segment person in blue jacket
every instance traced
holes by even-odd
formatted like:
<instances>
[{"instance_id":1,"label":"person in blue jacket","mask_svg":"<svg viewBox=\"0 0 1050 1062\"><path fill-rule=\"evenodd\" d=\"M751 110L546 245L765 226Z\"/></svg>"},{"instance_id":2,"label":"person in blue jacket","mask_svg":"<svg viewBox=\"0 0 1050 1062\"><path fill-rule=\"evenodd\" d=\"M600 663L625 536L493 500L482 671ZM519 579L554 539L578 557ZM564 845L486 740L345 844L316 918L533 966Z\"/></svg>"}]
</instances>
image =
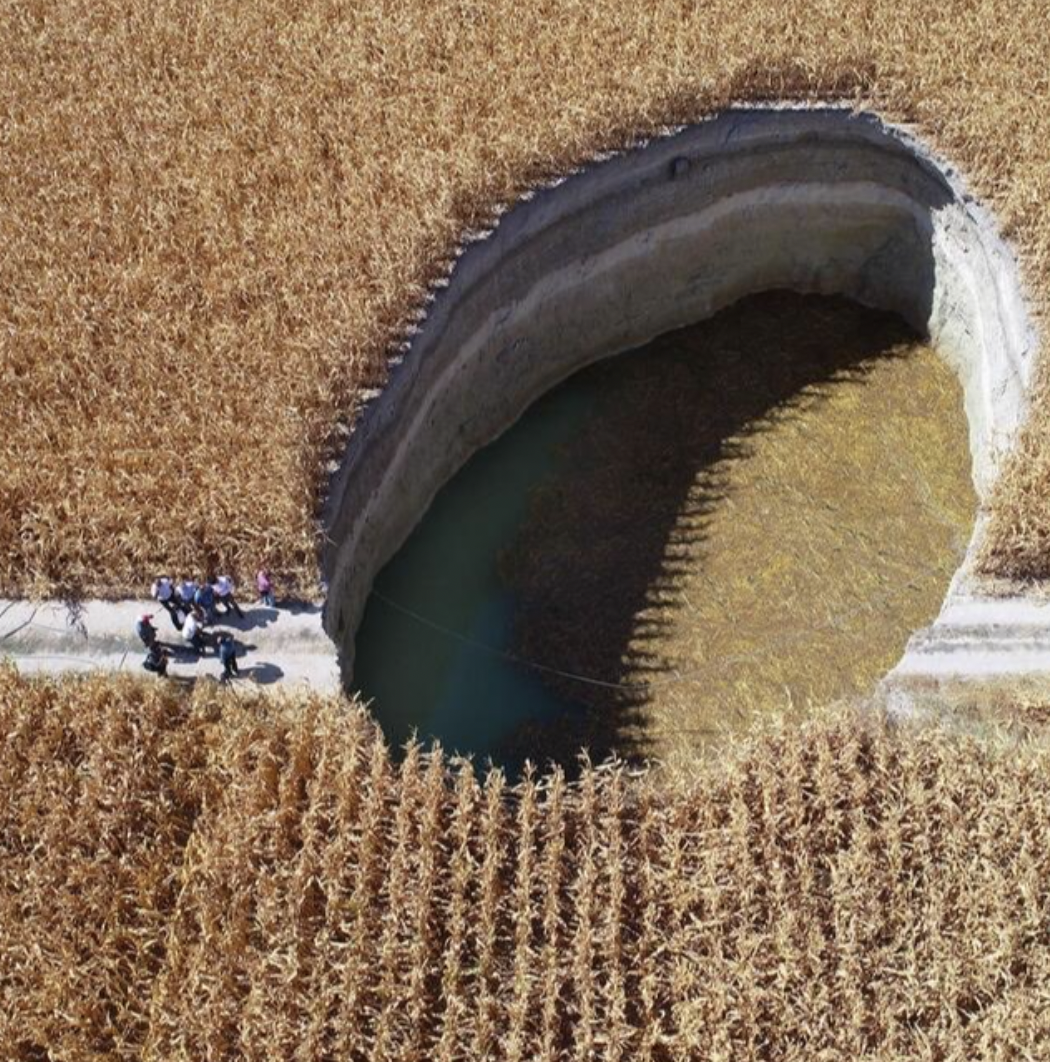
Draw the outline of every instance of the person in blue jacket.
<instances>
[{"instance_id":1,"label":"person in blue jacket","mask_svg":"<svg viewBox=\"0 0 1050 1062\"><path fill-rule=\"evenodd\" d=\"M236 645L231 634L224 632L219 636L218 651L219 658L223 666L223 673L221 681L226 682L240 675L236 655Z\"/></svg>"},{"instance_id":2,"label":"person in blue jacket","mask_svg":"<svg viewBox=\"0 0 1050 1062\"><path fill-rule=\"evenodd\" d=\"M194 603L204 614L206 622L210 625L215 623L215 593L209 580L204 580L198 587L194 596Z\"/></svg>"}]
</instances>

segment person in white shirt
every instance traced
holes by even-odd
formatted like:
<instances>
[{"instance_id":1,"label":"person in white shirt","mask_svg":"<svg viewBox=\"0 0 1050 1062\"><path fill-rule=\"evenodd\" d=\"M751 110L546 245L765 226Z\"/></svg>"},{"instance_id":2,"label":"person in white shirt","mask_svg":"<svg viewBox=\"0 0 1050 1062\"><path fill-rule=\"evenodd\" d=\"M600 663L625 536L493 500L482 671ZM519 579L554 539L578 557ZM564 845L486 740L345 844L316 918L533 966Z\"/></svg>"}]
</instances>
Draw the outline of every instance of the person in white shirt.
<instances>
[{"instance_id":1,"label":"person in white shirt","mask_svg":"<svg viewBox=\"0 0 1050 1062\"><path fill-rule=\"evenodd\" d=\"M213 589L217 604L223 605L226 613L234 612L240 618L244 619L244 614L234 598L234 585L230 577L220 574L213 584Z\"/></svg>"},{"instance_id":2,"label":"person in white shirt","mask_svg":"<svg viewBox=\"0 0 1050 1062\"><path fill-rule=\"evenodd\" d=\"M195 580L188 578L184 578L179 584L177 588L177 595L180 601L183 612L188 616L194 604L194 599L198 586Z\"/></svg>"},{"instance_id":3,"label":"person in white shirt","mask_svg":"<svg viewBox=\"0 0 1050 1062\"><path fill-rule=\"evenodd\" d=\"M198 654L203 653L209 642L204 631L203 615L200 609L194 608L187 617L182 629L183 637Z\"/></svg>"},{"instance_id":4,"label":"person in white shirt","mask_svg":"<svg viewBox=\"0 0 1050 1062\"><path fill-rule=\"evenodd\" d=\"M183 615L180 611L179 606L171 580L166 577L159 577L152 584L151 593L153 597L165 610L169 615L176 630L181 630L183 625Z\"/></svg>"}]
</instances>

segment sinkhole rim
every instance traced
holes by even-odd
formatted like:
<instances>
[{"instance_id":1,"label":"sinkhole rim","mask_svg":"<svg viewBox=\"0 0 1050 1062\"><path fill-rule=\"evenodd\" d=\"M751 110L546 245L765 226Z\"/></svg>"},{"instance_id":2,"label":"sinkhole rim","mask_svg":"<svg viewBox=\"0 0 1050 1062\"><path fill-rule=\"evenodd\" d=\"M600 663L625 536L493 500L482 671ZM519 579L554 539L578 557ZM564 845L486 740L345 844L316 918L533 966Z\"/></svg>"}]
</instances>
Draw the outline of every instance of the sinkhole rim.
<instances>
[{"instance_id":1,"label":"sinkhole rim","mask_svg":"<svg viewBox=\"0 0 1050 1062\"><path fill-rule=\"evenodd\" d=\"M953 366L963 386L978 509L966 557L947 588L945 603L974 587L971 562L984 530L983 504L1023 419L1037 343L1015 256L1000 234L994 216L970 195L957 171L907 129L839 105L783 105L732 108L582 168L523 196L488 233L463 246L448 278L438 286L391 366L389 381L365 406L331 482L324 510L325 629L338 647L344 687L351 688L354 640L375 576L404 543L440 489L472 455L510 426L539 396L591 362L643 345L660 334L707 318L745 296L772 289L847 296L864 305L897 312Z\"/></svg>"}]
</instances>

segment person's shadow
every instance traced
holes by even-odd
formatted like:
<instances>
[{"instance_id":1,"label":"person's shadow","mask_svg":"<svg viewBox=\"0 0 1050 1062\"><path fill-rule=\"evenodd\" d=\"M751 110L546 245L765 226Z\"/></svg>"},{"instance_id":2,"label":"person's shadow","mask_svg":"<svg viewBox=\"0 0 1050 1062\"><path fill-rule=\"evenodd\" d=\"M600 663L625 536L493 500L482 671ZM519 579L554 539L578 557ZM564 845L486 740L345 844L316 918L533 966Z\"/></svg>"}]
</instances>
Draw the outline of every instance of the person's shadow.
<instances>
[{"instance_id":1,"label":"person's shadow","mask_svg":"<svg viewBox=\"0 0 1050 1062\"><path fill-rule=\"evenodd\" d=\"M323 606L309 602L288 599L281 601L280 609L294 616L303 615L320 615L323 611Z\"/></svg>"},{"instance_id":2,"label":"person's shadow","mask_svg":"<svg viewBox=\"0 0 1050 1062\"><path fill-rule=\"evenodd\" d=\"M219 613L217 618L220 626L226 626L242 631L268 627L278 619L279 613L277 609L266 606L260 606L244 609L242 618L232 613Z\"/></svg>"},{"instance_id":3,"label":"person's shadow","mask_svg":"<svg viewBox=\"0 0 1050 1062\"><path fill-rule=\"evenodd\" d=\"M186 663L197 661L205 656L208 649L213 649L209 642L204 651L200 652L186 642L161 641L157 642L169 653L173 662Z\"/></svg>"},{"instance_id":4,"label":"person's shadow","mask_svg":"<svg viewBox=\"0 0 1050 1062\"><path fill-rule=\"evenodd\" d=\"M268 685L279 681L284 675L283 669L274 663L266 662L259 662L247 667L240 668L239 677L248 678L261 685Z\"/></svg>"}]
</instances>

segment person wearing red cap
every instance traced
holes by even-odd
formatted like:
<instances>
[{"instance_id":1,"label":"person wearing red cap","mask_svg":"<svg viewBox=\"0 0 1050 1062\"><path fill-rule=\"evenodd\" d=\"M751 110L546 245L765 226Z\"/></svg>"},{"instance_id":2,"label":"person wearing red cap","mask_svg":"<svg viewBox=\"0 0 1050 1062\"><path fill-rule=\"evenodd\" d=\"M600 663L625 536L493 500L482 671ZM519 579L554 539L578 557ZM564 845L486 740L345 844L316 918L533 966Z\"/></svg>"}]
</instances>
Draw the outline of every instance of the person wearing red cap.
<instances>
[{"instance_id":1,"label":"person wearing red cap","mask_svg":"<svg viewBox=\"0 0 1050 1062\"><path fill-rule=\"evenodd\" d=\"M152 624L152 613L143 613L139 617L136 623L135 628L136 633L144 645L147 649L151 648L157 641L157 630Z\"/></svg>"}]
</instances>

